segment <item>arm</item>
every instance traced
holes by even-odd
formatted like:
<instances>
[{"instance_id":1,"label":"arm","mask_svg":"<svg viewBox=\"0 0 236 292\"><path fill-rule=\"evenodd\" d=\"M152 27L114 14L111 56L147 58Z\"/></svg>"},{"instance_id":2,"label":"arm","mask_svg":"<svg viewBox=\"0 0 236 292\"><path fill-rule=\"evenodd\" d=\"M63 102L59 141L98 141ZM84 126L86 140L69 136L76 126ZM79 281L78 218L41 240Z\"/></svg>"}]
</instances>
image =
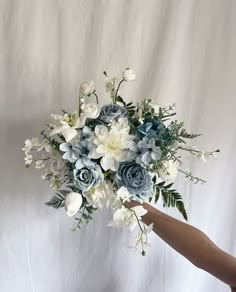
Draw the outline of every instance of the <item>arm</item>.
<instances>
[{"instance_id":1,"label":"arm","mask_svg":"<svg viewBox=\"0 0 236 292\"><path fill-rule=\"evenodd\" d=\"M148 210L147 214L143 216L143 222L148 225L153 223L153 231L174 249L185 257L196 266L208 272L232 287L236 287L236 259L223 251L219 248L202 232L196 228L173 218L165 214L148 204L144 203L143 207ZM131 207L139 203L134 202L130 202L127 207ZM236 288L232 288L232 291L236 291Z\"/></svg>"}]
</instances>

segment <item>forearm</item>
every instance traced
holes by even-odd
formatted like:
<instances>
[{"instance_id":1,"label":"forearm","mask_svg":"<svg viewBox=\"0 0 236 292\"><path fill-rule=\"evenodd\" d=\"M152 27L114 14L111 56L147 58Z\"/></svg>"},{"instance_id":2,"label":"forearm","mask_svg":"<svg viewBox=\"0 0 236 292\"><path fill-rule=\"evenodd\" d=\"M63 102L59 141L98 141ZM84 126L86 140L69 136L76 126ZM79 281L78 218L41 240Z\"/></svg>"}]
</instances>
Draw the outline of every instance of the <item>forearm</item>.
<instances>
[{"instance_id":1,"label":"forearm","mask_svg":"<svg viewBox=\"0 0 236 292\"><path fill-rule=\"evenodd\" d=\"M175 219L159 211L148 204L144 204L144 208L148 210L148 212L143 218L144 223L148 225L154 222L153 230L156 234L177 251L198 267L205 270L231 286L236 287L236 259L220 249L202 232L196 228Z\"/></svg>"}]
</instances>

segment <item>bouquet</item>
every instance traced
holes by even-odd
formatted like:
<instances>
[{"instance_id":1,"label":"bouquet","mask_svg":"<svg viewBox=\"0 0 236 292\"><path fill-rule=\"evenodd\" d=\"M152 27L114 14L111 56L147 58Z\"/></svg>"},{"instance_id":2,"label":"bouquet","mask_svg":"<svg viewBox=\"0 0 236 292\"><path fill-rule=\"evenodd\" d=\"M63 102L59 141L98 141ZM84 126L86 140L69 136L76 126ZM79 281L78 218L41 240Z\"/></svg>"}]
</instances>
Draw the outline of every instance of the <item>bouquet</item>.
<instances>
[{"instance_id":1,"label":"bouquet","mask_svg":"<svg viewBox=\"0 0 236 292\"><path fill-rule=\"evenodd\" d=\"M136 231L136 248L140 247L143 255L149 243L148 236L152 229L152 225L146 226L141 220L147 211L141 204L130 209L125 207L125 203L134 200L141 203L145 202L156 203L161 197L164 206L177 208L187 221L187 215L181 195L172 187L178 172L194 183L206 183L203 179L196 177L182 167L182 155L187 152L204 161L211 156L215 156L219 150L209 152L187 145L186 141L198 137L199 134L187 133L183 123L173 119L175 115L175 105L163 107L146 98L140 103L126 102L120 93L120 88L123 83L134 81L136 76L134 71L128 67L122 74L122 78L109 77L105 71L105 89L112 101L100 107L93 81L86 81L81 84L79 94L78 110L72 113L63 110L61 115L52 114L53 123L47 124L47 128L40 133L41 138L26 139L23 149L25 153L25 160L26 168L33 165L38 169L44 169L42 179L48 182L55 195L45 204L54 208L64 208L68 216L73 216L76 223L75 229L80 228L82 224L90 221L96 211L105 208L110 208L113 212L113 218L108 225L115 227L129 227L131 231Z\"/></svg>"}]
</instances>

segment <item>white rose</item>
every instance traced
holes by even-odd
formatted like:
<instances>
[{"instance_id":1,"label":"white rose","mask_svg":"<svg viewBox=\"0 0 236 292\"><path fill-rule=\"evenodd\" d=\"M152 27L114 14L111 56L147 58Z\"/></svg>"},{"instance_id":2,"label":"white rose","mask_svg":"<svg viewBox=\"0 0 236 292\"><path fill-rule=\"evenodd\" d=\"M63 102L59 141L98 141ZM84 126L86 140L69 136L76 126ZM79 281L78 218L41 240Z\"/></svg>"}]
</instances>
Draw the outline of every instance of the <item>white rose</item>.
<instances>
[{"instance_id":1,"label":"white rose","mask_svg":"<svg viewBox=\"0 0 236 292\"><path fill-rule=\"evenodd\" d=\"M135 72L134 71L134 70L127 68L123 73L123 79L127 82L135 80L136 76Z\"/></svg>"},{"instance_id":2,"label":"white rose","mask_svg":"<svg viewBox=\"0 0 236 292\"><path fill-rule=\"evenodd\" d=\"M159 176L164 180L171 179L169 180L174 180L176 178L178 170L177 167L177 162L172 161L174 160L169 160L164 163L164 168L165 166L166 170L164 170L160 168L158 171Z\"/></svg>"},{"instance_id":3,"label":"white rose","mask_svg":"<svg viewBox=\"0 0 236 292\"><path fill-rule=\"evenodd\" d=\"M94 103L88 103L84 105L83 110L83 115L87 117L87 118L94 119L98 117L100 113L100 110L98 105Z\"/></svg>"},{"instance_id":4,"label":"white rose","mask_svg":"<svg viewBox=\"0 0 236 292\"><path fill-rule=\"evenodd\" d=\"M73 192L66 194L65 203L65 208L67 215L71 217L75 215L79 210L82 204L82 198L81 194Z\"/></svg>"},{"instance_id":5,"label":"white rose","mask_svg":"<svg viewBox=\"0 0 236 292\"><path fill-rule=\"evenodd\" d=\"M81 95L86 96L90 95L94 90L94 85L93 81L87 81L83 82L80 86L80 87L79 91Z\"/></svg>"}]
</instances>

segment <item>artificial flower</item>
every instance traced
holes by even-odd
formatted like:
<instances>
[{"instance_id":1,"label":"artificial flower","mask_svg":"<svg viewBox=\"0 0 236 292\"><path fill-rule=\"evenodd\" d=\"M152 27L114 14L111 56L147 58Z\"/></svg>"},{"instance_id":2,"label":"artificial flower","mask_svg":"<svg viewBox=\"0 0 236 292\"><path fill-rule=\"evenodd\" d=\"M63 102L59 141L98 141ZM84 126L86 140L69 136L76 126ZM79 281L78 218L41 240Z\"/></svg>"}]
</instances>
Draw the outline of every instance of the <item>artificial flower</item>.
<instances>
[{"instance_id":1,"label":"artificial flower","mask_svg":"<svg viewBox=\"0 0 236 292\"><path fill-rule=\"evenodd\" d=\"M78 135L78 128L82 128L84 126L81 122L78 112L76 112L70 115L66 114L64 116L56 115L52 115L52 118L59 123L59 125L54 127L50 133L49 136L50 137L57 134L62 134L67 142L71 141L74 138Z\"/></svg>"},{"instance_id":2,"label":"artificial flower","mask_svg":"<svg viewBox=\"0 0 236 292\"><path fill-rule=\"evenodd\" d=\"M95 136L94 143L96 146L92 154L91 153L91 158L101 158L100 162L102 167L105 171L109 169L115 171L118 169L119 163L125 161L127 156L127 151L126 151L129 147L130 142L134 139L134 136L127 134L127 130L117 130L113 128L109 130L107 127L98 124L95 128Z\"/></svg>"},{"instance_id":3,"label":"artificial flower","mask_svg":"<svg viewBox=\"0 0 236 292\"><path fill-rule=\"evenodd\" d=\"M92 94L94 90L94 85L93 81L84 81L80 86L80 87L79 91L81 95L86 96L88 96Z\"/></svg>"},{"instance_id":4,"label":"artificial flower","mask_svg":"<svg viewBox=\"0 0 236 292\"><path fill-rule=\"evenodd\" d=\"M136 76L136 75L133 69L127 68L123 73L123 79L127 82L135 80Z\"/></svg>"},{"instance_id":5,"label":"artificial flower","mask_svg":"<svg viewBox=\"0 0 236 292\"><path fill-rule=\"evenodd\" d=\"M128 113L126 109L124 107L117 104L107 104L109 105L104 105L101 109L100 114L98 118L100 120L103 122L108 124L109 123L113 120L119 119L119 118L123 117L127 117Z\"/></svg>"},{"instance_id":6,"label":"artificial flower","mask_svg":"<svg viewBox=\"0 0 236 292\"><path fill-rule=\"evenodd\" d=\"M65 209L68 216L71 217L75 215L79 210L82 205L82 198L81 194L75 192L71 192L67 194L65 198Z\"/></svg>"},{"instance_id":7,"label":"artificial flower","mask_svg":"<svg viewBox=\"0 0 236 292\"><path fill-rule=\"evenodd\" d=\"M151 194L151 177L148 171L145 169L140 165L135 162L124 162L122 163L121 163L118 169L116 174L117 180L119 185L122 186L126 187L129 193L133 195L137 198L144 199L146 200Z\"/></svg>"}]
</instances>

